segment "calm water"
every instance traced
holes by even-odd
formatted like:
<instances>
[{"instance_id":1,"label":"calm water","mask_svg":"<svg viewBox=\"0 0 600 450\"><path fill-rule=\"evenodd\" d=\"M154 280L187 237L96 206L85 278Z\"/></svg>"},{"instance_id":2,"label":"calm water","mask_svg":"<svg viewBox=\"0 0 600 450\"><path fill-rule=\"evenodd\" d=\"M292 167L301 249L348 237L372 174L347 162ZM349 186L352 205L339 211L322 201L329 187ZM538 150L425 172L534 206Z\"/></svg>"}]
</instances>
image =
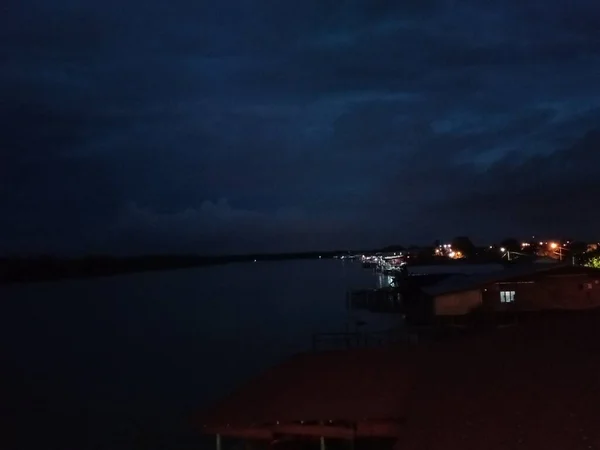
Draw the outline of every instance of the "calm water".
<instances>
[{"instance_id":1,"label":"calm water","mask_svg":"<svg viewBox=\"0 0 600 450\"><path fill-rule=\"evenodd\" d=\"M12 419L8 429L20 433L18 445L2 443L2 447L48 449L199 448L197 437L186 423L194 411L213 402L250 376L296 352L310 349L312 332L344 331L347 321L365 320L367 329L386 329L396 318L354 311L350 319L345 302L346 289L373 287L389 282L388 277L378 277L358 264L329 260L316 260L232 265L74 281L0 287L0 324L3 406Z\"/></svg>"},{"instance_id":2,"label":"calm water","mask_svg":"<svg viewBox=\"0 0 600 450\"><path fill-rule=\"evenodd\" d=\"M313 332L343 331L348 323L363 319L365 330L383 330L396 324L397 317L346 310L346 289L380 287L389 284L391 278L362 268L360 264L330 260L315 260L232 265L73 281L0 287L0 405L4 418L10 417L6 432L0 434L0 448L80 450L95 449L205 449L188 422L193 413L215 401L254 374L296 352L309 350ZM448 267L412 268L416 273L448 271ZM469 266L471 272L489 271L491 266Z\"/></svg>"}]
</instances>

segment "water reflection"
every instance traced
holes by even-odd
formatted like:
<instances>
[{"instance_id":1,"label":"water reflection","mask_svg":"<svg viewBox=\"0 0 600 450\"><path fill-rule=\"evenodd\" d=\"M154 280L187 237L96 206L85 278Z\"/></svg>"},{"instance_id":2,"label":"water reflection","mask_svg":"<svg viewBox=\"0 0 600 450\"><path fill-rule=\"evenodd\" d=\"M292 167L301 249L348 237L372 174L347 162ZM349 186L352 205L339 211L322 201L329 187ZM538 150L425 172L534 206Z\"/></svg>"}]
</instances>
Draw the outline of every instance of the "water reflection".
<instances>
[{"instance_id":1,"label":"water reflection","mask_svg":"<svg viewBox=\"0 0 600 450\"><path fill-rule=\"evenodd\" d=\"M377 273L377 288L387 288L394 287L394 276L381 273Z\"/></svg>"}]
</instances>

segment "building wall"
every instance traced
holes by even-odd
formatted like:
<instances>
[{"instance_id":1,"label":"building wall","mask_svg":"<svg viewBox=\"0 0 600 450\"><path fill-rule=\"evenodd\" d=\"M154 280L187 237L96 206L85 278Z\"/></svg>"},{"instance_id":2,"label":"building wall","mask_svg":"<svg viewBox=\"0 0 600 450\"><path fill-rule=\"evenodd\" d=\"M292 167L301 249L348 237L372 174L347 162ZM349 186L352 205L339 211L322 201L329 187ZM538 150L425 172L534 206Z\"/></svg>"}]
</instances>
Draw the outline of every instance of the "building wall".
<instances>
[{"instance_id":1,"label":"building wall","mask_svg":"<svg viewBox=\"0 0 600 450\"><path fill-rule=\"evenodd\" d=\"M549 275L532 280L498 283L488 286L482 290L483 303L486 310L499 311L537 311L547 309L555 309L578 310L600 307L600 278L584 274L577 274L573 275ZM501 291L515 291L515 303L501 303Z\"/></svg>"},{"instance_id":2,"label":"building wall","mask_svg":"<svg viewBox=\"0 0 600 450\"><path fill-rule=\"evenodd\" d=\"M572 267L569 272L547 273L510 281L493 283L483 287L462 292L440 295L430 300L431 312L438 317L463 316L478 308L483 312L508 312L552 310L582 310L594 308L600 308L600 274L596 272L574 271ZM514 292L514 302L505 303L501 301L501 291Z\"/></svg>"},{"instance_id":3,"label":"building wall","mask_svg":"<svg viewBox=\"0 0 600 450\"><path fill-rule=\"evenodd\" d=\"M482 294L480 289L443 295L435 297L434 302L434 312L436 316L448 316L463 315L467 314L478 307L482 305Z\"/></svg>"}]
</instances>

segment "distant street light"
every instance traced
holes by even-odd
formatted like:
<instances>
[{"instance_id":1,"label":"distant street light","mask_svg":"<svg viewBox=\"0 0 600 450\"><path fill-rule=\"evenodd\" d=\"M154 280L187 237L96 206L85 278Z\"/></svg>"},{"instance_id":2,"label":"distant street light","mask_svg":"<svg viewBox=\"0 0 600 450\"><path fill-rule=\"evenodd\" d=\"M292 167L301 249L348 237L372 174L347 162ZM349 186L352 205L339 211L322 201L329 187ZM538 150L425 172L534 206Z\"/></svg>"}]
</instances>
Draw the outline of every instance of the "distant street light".
<instances>
[{"instance_id":1,"label":"distant street light","mask_svg":"<svg viewBox=\"0 0 600 450\"><path fill-rule=\"evenodd\" d=\"M504 253L507 257L508 262L509 261L511 260L510 255L510 251L508 251L505 247L501 247L500 250L503 254L504 257Z\"/></svg>"},{"instance_id":2,"label":"distant street light","mask_svg":"<svg viewBox=\"0 0 600 450\"><path fill-rule=\"evenodd\" d=\"M527 256L526 254L515 251L508 250L507 248L503 247L499 250L503 253L503 257L506 255L508 261L511 261L511 253L514 254L518 255L517 257L518 259L518 256Z\"/></svg>"},{"instance_id":3,"label":"distant street light","mask_svg":"<svg viewBox=\"0 0 600 450\"><path fill-rule=\"evenodd\" d=\"M557 243L555 242L551 242L549 245L549 247L553 250L558 250L559 260L560 261L562 261L562 250L565 249L566 251L566 248L561 246Z\"/></svg>"}]
</instances>

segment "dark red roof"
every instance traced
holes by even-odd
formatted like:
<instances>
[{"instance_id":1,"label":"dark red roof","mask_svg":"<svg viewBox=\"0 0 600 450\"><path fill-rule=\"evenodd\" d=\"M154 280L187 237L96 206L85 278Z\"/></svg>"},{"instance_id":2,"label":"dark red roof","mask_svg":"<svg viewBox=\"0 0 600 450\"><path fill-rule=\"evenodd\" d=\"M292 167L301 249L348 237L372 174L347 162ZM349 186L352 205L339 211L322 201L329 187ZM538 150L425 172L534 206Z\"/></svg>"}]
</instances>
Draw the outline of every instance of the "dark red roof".
<instances>
[{"instance_id":1,"label":"dark red roof","mask_svg":"<svg viewBox=\"0 0 600 450\"><path fill-rule=\"evenodd\" d=\"M397 448L404 450L477 450L524 449L531 450L600 448L600 315L595 311L564 317L548 318L516 327L496 331L484 336L475 336L433 346L424 360L412 394L411 408Z\"/></svg>"},{"instance_id":2,"label":"dark red roof","mask_svg":"<svg viewBox=\"0 0 600 450\"><path fill-rule=\"evenodd\" d=\"M271 370L244 386L207 415L203 423L215 429L225 426L237 427L311 420L332 420L361 421L365 419L402 419L398 442L398 450L487 450L516 449L539 450L600 448L600 314L597 310L532 319L519 325L442 342L416 346L412 349L366 349L301 355Z\"/></svg>"},{"instance_id":3,"label":"dark red roof","mask_svg":"<svg viewBox=\"0 0 600 450\"><path fill-rule=\"evenodd\" d=\"M200 419L201 423L207 427L230 426L245 426L304 421L343 421L354 422L366 419L401 419L406 415L407 405L405 399L412 382L413 364L410 350L403 351L396 348L362 349L301 354L267 371L235 392Z\"/></svg>"}]
</instances>

